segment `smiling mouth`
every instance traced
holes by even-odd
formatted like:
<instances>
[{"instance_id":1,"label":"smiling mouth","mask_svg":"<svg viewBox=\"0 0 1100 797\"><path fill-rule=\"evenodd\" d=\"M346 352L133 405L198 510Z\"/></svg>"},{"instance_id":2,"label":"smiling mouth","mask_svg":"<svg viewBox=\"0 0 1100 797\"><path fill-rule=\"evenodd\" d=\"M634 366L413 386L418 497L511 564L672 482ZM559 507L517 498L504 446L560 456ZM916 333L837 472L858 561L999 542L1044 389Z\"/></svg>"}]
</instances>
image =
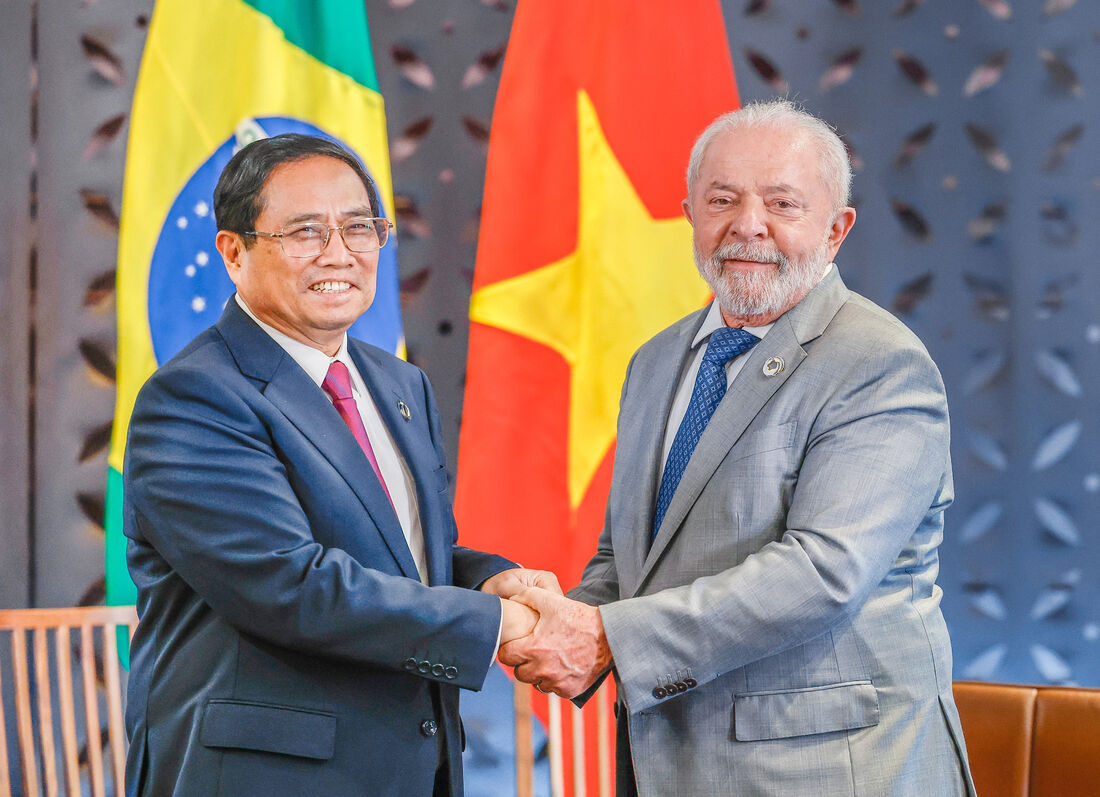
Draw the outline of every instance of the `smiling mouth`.
<instances>
[{"instance_id":1,"label":"smiling mouth","mask_svg":"<svg viewBox=\"0 0 1100 797\"><path fill-rule=\"evenodd\" d=\"M760 261L748 259L733 258L723 259L723 263L739 265L751 267L775 267L778 265L773 262L769 261Z\"/></svg>"},{"instance_id":2,"label":"smiling mouth","mask_svg":"<svg viewBox=\"0 0 1100 797\"><path fill-rule=\"evenodd\" d=\"M322 293L332 294L345 292L351 289L351 283L342 281L321 281L310 286L310 290L315 292Z\"/></svg>"}]
</instances>

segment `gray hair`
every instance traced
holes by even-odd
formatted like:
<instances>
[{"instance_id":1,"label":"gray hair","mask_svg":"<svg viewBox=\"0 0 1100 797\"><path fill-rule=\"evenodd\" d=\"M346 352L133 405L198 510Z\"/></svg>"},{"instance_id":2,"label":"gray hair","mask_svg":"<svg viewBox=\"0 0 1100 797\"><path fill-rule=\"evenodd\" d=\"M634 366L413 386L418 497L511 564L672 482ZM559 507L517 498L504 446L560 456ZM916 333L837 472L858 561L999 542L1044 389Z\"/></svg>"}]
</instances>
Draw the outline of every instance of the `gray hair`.
<instances>
[{"instance_id":1,"label":"gray hair","mask_svg":"<svg viewBox=\"0 0 1100 797\"><path fill-rule=\"evenodd\" d=\"M787 127L804 132L817 146L820 155L819 170L834 199L834 211L838 211L849 204L852 177L850 161L846 147L833 127L790 100L778 98L768 101L751 103L717 118L698 137L691 152L687 173L687 186L689 195L698 180L706 150L714 138L724 133L745 128Z\"/></svg>"}]
</instances>

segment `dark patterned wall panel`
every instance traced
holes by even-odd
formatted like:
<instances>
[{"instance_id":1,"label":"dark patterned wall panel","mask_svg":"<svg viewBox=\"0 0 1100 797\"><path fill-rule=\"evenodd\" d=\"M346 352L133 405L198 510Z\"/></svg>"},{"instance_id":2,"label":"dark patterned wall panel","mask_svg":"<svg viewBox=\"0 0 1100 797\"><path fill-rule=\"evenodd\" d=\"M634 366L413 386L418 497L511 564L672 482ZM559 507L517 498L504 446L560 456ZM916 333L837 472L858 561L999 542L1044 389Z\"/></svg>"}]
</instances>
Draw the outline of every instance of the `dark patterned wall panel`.
<instances>
[{"instance_id":1,"label":"dark patterned wall panel","mask_svg":"<svg viewBox=\"0 0 1100 797\"><path fill-rule=\"evenodd\" d=\"M367 2L380 84L386 104L397 207L404 319L410 359L429 373L438 398L452 471L456 460L468 329L467 317L487 148L487 138L503 52L510 32L512 4L476 2L376 2Z\"/></svg>"},{"instance_id":2,"label":"dark patterned wall panel","mask_svg":"<svg viewBox=\"0 0 1100 797\"><path fill-rule=\"evenodd\" d=\"M1090 3L979 3L725 3L727 22L743 100L774 96L781 75L792 96L837 125L858 156L855 189L860 218L837 260L850 286L896 312L923 338L944 373L953 415L956 505L950 510L942 556L943 603L954 640L957 675L1005 680L1100 683L1096 525L1100 485L1095 408L1100 386L1100 332L1095 301L1100 285L1096 270L1100 114L1096 103L1100 9Z\"/></svg>"},{"instance_id":3,"label":"dark patterned wall panel","mask_svg":"<svg viewBox=\"0 0 1100 797\"><path fill-rule=\"evenodd\" d=\"M31 61L31 15L29 6L21 2L5 9L5 19L0 28L0 53L4 63L0 73L0 317L4 326L0 349L0 450L4 459L0 471L0 594L0 607L24 605L29 599L28 566L30 539L28 531L29 484L28 437L29 308L32 292L29 255L30 227L30 103L32 82Z\"/></svg>"},{"instance_id":4,"label":"dark patterned wall panel","mask_svg":"<svg viewBox=\"0 0 1100 797\"><path fill-rule=\"evenodd\" d=\"M106 432L114 410L115 310L112 293L96 290L113 282L126 127L112 122L128 112L144 31L135 24L137 4L71 2L38 3L39 123L37 149L39 197L39 273L36 312L40 333L37 340L36 499L35 601L41 605L70 605L99 593L103 570L103 501L106 473Z\"/></svg>"}]
</instances>

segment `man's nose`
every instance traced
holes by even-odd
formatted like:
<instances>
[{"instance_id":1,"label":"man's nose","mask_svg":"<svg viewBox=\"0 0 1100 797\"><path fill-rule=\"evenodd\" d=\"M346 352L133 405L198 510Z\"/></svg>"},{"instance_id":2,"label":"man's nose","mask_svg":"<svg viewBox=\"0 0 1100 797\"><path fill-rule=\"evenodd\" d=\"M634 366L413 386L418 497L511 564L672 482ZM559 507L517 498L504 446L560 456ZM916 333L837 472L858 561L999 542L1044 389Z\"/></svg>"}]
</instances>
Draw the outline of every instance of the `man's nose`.
<instances>
[{"instance_id":1,"label":"man's nose","mask_svg":"<svg viewBox=\"0 0 1100 797\"><path fill-rule=\"evenodd\" d=\"M355 255L352 251L348 249L342 236L342 230L339 228L329 228L329 237L318 257L319 260L347 264L353 263Z\"/></svg>"},{"instance_id":2,"label":"man's nose","mask_svg":"<svg viewBox=\"0 0 1100 797\"><path fill-rule=\"evenodd\" d=\"M766 212L762 200L751 198L746 198L741 201L735 209L729 228L728 233L742 240L768 237L768 228L766 220Z\"/></svg>"}]
</instances>

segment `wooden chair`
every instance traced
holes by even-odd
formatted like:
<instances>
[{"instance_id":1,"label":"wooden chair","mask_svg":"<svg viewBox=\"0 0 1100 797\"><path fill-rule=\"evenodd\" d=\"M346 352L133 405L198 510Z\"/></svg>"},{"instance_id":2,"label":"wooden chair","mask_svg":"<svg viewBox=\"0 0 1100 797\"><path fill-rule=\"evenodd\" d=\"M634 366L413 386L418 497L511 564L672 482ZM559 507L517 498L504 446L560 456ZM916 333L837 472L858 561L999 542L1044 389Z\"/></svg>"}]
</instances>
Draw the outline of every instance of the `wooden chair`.
<instances>
[{"instance_id":1,"label":"wooden chair","mask_svg":"<svg viewBox=\"0 0 1100 797\"><path fill-rule=\"evenodd\" d=\"M93 796L104 797L107 791L104 762L103 726L100 719L100 677L105 693L107 736L113 794L122 796L126 743L123 730L121 682L115 631L121 625L131 637L138 620L133 606L11 610L0 610L0 638L10 636L10 657L0 648L0 758L0 797L9 797L13 793L11 767L18 760L22 776L22 795L81 795L81 763L87 763L87 783ZM5 703L7 695L14 703L16 745L10 758ZM83 751L77 740L83 738Z\"/></svg>"}]
</instances>

